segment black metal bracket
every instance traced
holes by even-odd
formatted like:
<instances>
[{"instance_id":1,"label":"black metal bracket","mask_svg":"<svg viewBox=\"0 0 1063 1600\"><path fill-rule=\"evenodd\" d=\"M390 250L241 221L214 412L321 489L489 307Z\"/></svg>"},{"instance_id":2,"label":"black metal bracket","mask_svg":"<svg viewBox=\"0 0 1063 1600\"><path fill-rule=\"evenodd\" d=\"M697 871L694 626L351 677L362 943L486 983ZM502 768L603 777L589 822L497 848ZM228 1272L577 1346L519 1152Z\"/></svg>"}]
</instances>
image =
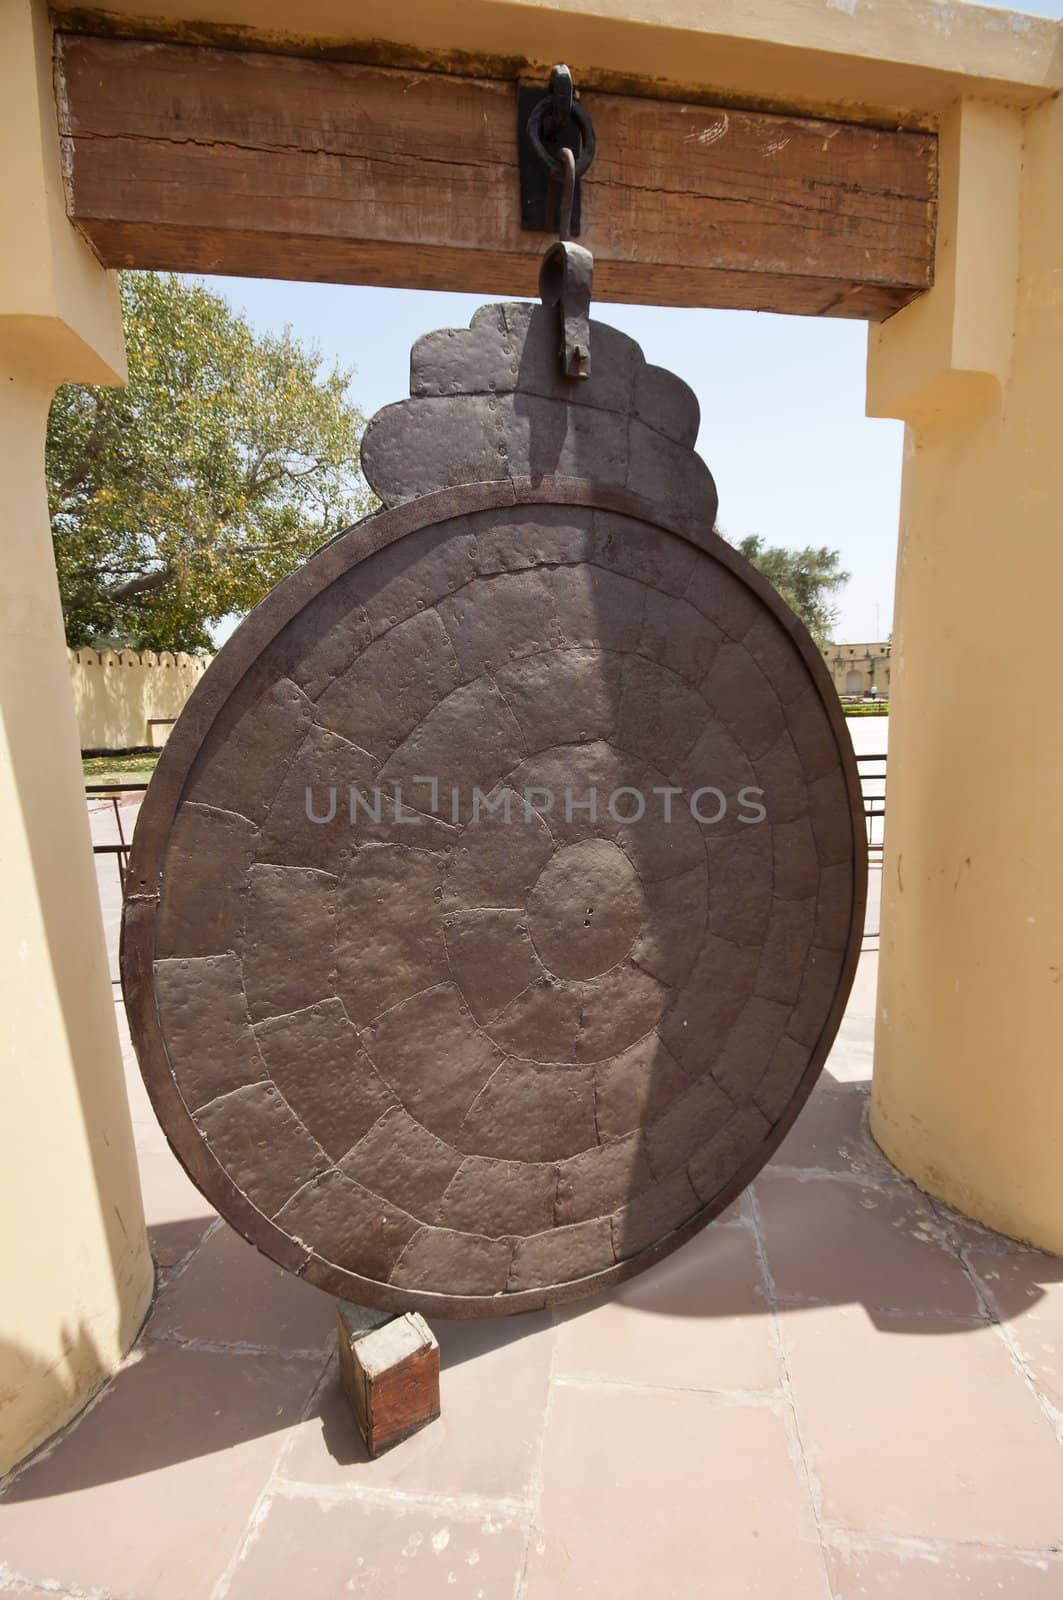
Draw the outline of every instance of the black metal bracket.
<instances>
[{"instance_id":1,"label":"black metal bracket","mask_svg":"<svg viewBox=\"0 0 1063 1600\"><path fill-rule=\"evenodd\" d=\"M544 257L540 272L540 292L544 306L557 306L559 317L559 354L563 376L572 379L590 378L590 307L593 285L593 257L587 249L563 239L551 246Z\"/></svg>"},{"instance_id":2,"label":"black metal bracket","mask_svg":"<svg viewBox=\"0 0 1063 1600\"><path fill-rule=\"evenodd\" d=\"M576 178L571 227L573 238L580 233L580 177L588 168L595 152L595 137L592 121L576 97L568 66L554 66L545 94L541 86L521 86L518 91L518 161L520 182L522 230L559 232L562 188L562 163L556 152L564 146L573 151Z\"/></svg>"}]
</instances>

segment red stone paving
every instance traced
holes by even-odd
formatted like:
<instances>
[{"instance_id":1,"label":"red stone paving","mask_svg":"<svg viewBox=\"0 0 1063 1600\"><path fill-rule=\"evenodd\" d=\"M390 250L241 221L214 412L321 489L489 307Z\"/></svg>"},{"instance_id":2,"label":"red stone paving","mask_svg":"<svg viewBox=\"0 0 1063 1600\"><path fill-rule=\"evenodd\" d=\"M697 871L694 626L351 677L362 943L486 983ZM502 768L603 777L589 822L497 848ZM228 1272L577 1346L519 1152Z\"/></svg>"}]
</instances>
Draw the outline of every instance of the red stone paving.
<instances>
[{"instance_id":1,"label":"red stone paving","mask_svg":"<svg viewBox=\"0 0 1063 1600\"><path fill-rule=\"evenodd\" d=\"M109 1389L0 1497L0 1594L123 1600L585 1600L654 1596L742 1600L1045 1600L1063 1593L1063 1263L985 1232L922 1196L881 1157L865 1128L876 955L868 950L828 1073L772 1165L728 1216L649 1273L585 1307L479 1324L439 1323L443 1420L370 1463L342 1398L332 1349L332 1302L268 1263L221 1224L174 1164L129 1059L132 1111L161 1290L144 1336ZM118 926L113 861L100 868L108 928Z\"/></svg>"}]
</instances>

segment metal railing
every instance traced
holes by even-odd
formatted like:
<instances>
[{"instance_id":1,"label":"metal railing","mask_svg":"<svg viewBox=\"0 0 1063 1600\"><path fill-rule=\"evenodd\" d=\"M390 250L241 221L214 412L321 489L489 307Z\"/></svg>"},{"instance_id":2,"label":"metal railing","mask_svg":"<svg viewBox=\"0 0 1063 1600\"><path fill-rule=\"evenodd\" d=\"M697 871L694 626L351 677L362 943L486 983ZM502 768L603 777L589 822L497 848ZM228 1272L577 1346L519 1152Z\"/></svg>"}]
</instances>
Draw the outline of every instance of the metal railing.
<instances>
[{"instance_id":1,"label":"metal railing","mask_svg":"<svg viewBox=\"0 0 1063 1600\"><path fill-rule=\"evenodd\" d=\"M112 805L119 842L93 843L93 854L98 855L112 855L116 858L123 899L125 898L125 882L131 839L126 838L122 822L120 796L127 793L144 793L148 787L146 783L86 785L86 796L88 800L109 800Z\"/></svg>"},{"instance_id":2,"label":"metal railing","mask_svg":"<svg viewBox=\"0 0 1063 1600\"><path fill-rule=\"evenodd\" d=\"M883 754L858 754L856 758L860 779L867 830L868 855L881 861L885 810L887 755ZM90 799L105 799L111 801L119 841L92 845L95 855L112 855L116 857L123 899L125 895L125 879L131 840L126 838L121 815L121 796L130 793L143 794L148 787L146 783L86 785L86 796Z\"/></svg>"},{"instance_id":3,"label":"metal railing","mask_svg":"<svg viewBox=\"0 0 1063 1600\"><path fill-rule=\"evenodd\" d=\"M856 760L860 777L867 831L867 840L869 856L882 858L885 808L887 756L884 752L880 754L857 754Z\"/></svg>"}]
</instances>

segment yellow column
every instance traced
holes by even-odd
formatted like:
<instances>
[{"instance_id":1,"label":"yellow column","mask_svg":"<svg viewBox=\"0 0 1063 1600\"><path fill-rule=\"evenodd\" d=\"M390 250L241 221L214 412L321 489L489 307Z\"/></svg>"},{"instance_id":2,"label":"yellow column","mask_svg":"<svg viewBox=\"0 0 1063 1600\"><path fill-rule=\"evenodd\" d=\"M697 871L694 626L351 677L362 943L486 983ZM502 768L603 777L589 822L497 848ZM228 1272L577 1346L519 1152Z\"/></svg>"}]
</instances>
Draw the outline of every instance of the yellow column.
<instances>
[{"instance_id":1,"label":"yellow column","mask_svg":"<svg viewBox=\"0 0 1063 1600\"><path fill-rule=\"evenodd\" d=\"M954 107L941 136L942 194L937 281L932 292L873 333L869 361L869 411L907 421L894 640L887 819L872 1129L891 1159L928 1191L999 1230L1063 1253L1063 751L1057 703L1063 658L1063 218L1056 194L1063 157L1063 106L1055 100L1024 115L970 101Z\"/></svg>"},{"instance_id":2,"label":"yellow column","mask_svg":"<svg viewBox=\"0 0 1063 1600\"><path fill-rule=\"evenodd\" d=\"M0 890L0 1218L0 1471L5 1470L73 1414L127 1351L149 1304L152 1279L93 867L44 487L44 441L49 402L59 382L121 382L125 369L115 285L76 238L64 215L45 8L35 0L9 0L0 10L0 141L6 157L0 214L0 480L4 487L0 549Z\"/></svg>"}]
</instances>

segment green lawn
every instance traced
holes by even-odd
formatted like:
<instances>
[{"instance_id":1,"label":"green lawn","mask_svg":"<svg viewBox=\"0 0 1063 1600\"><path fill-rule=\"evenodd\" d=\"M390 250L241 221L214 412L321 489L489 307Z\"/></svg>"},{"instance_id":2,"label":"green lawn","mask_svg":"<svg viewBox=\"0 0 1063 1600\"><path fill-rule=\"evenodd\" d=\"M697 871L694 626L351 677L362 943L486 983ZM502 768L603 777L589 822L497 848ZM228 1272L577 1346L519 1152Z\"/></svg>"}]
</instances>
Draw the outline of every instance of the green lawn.
<instances>
[{"instance_id":1,"label":"green lawn","mask_svg":"<svg viewBox=\"0 0 1063 1600\"><path fill-rule=\"evenodd\" d=\"M82 759L84 780L87 785L148 783L161 753L152 751L120 755L105 755Z\"/></svg>"}]
</instances>

